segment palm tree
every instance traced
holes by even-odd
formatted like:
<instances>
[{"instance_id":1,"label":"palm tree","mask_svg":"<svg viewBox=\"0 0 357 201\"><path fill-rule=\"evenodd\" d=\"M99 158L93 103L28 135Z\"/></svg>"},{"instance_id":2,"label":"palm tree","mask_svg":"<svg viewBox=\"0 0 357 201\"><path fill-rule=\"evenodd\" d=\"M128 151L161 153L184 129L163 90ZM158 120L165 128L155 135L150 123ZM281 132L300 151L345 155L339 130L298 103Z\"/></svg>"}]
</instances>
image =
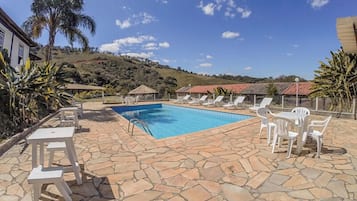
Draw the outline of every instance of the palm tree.
<instances>
[{"instance_id":1,"label":"palm tree","mask_svg":"<svg viewBox=\"0 0 357 201\"><path fill-rule=\"evenodd\" d=\"M331 52L332 59L327 59L327 63L320 62L320 68L315 71L315 77L313 81L312 93L309 95L312 97L326 97L331 99L331 103L330 110L341 112L345 110L351 110L352 103L353 97L357 95L356 91L357 75L357 54L351 54L345 53L342 49L335 53Z\"/></svg>"},{"instance_id":2,"label":"palm tree","mask_svg":"<svg viewBox=\"0 0 357 201\"><path fill-rule=\"evenodd\" d=\"M49 36L45 54L45 58L47 62L51 60L51 51L54 46L56 34L59 33L63 34L68 40L72 46L75 41L81 44L84 49L87 50L89 46L89 41L80 28L84 28L89 30L92 35L95 33L96 27L94 20L90 17L81 13L83 9L84 1L82 0L34 0L31 6L31 8L33 15L28 18L23 24L23 27L26 32L35 39L39 38L41 36L44 29L48 29L48 34Z\"/></svg>"}]
</instances>

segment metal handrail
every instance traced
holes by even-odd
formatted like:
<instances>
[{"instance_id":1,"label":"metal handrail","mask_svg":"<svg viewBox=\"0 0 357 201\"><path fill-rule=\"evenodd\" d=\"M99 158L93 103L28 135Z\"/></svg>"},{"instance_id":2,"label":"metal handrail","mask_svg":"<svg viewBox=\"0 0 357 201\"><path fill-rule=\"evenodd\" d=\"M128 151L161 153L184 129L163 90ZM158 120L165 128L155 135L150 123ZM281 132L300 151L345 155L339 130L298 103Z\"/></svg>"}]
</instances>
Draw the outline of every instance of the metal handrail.
<instances>
[{"instance_id":1,"label":"metal handrail","mask_svg":"<svg viewBox=\"0 0 357 201\"><path fill-rule=\"evenodd\" d=\"M151 131L148 126L146 122L143 121L136 118L134 118L130 120L128 124L128 133L130 130L130 123L132 126L131 131L131 135L133 135L134 123L135 122L141 125L145 131L146 132L150 134L152 136L153 136Z\"/></svg>"}]
</instances>

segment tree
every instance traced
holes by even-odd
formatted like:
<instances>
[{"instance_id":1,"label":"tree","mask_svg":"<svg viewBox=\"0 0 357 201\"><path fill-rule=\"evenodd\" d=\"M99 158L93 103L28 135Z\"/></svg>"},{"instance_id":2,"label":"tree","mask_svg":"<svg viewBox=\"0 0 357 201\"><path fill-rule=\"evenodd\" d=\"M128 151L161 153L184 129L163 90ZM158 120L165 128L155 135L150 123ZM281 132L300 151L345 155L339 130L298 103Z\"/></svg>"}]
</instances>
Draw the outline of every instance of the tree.
<instances>
[{"instance_id":1,"label":"tree","mask_svg":"<svg viewBox=\"0 0 357 201\"><path fill-rule=\"evenodd\" d=\"M342 48L335 53L331 51L331 59L327 58L327 63L320 62L320 66L318 70L315 71L315 77L313 81L312 91L310 95L312 97L326 97L330 98L332 102L329 110L343 112L344 109L350 110L352 105L353 96L357 95L356 91L357 77L357 54L351 54L345 53Z\"/></svg>"},{"instance_id":2,"label":"tree","mask_svg":"<svg viewBox=\"0 0 357 201\"><path fill-rule=\"evenodd\" d=\"M77 42L82 45L82 46L86 51L89 46L89 41L80 28L85 28L89 30L91 34L94 34L96 29L96 25L93 19L86 15L82 14L84 2L83 0L34 0L31 6L31 11L34 13L23 23L23 27L26 32L35 39L40 37L44 29L48 29L48 36L49 34L48 43L46 49L45 56L46 62L50 62L51 58L52 49L54 45L57 32L63 34L68 40L71 46L73 45L73 42Z\"/></svg>"},{"instance_id":3,"label":"tree","mask_svg":"<svg viewBox=\"0 0 357 201\"><path fill-rule=\"evenodd\" d=\"M271 82L267 87L267 95L271 97L273 97L277 95L278 94L278 90L276 86L275 86L273 82Z\"/></svg>"}]
</instances>

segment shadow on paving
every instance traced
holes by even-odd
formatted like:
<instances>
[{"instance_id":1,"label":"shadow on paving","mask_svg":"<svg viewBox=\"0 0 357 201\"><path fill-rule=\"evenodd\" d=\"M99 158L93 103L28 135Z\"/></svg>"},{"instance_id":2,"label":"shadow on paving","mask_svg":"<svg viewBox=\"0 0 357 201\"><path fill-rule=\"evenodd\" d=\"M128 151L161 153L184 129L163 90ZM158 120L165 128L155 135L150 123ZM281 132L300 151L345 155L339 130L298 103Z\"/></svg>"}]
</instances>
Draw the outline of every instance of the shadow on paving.
<instances>
[{"instance_id":1,"label":"shadow on paving","mask_svg":"<svg viewBox=\"0 0 357 201\"><path fill-rule=\"evenodd\" d=\"M80 119L87 119L98 122L116 121L118 121L118 119L116 117L116 113L112 112L112 111L94 110L85 110L85 112L82 118Z\"/></svg>"},{"instance_id":2,"label":"shadow on paving","mask_svg":"<svg viewBox=\"0 0 357 201\"><path fill-rule=\"evenodd\" d=\"M115 197L107 177L98 177L90 174L86 172L82 171L82 180L84 182L80 185L77 184L75 180L66 181L72 191L71 197L73 201L80 201L89 200L104 201L115 200ZM63 200L63 197L59 195L57 189L52 189L57 187L51 184L51 188L48 188L49 185L43 185L41 192L41 196L40 200L51 201L55 199ZM83 166L81 163L81 169L83 170Z\"/></svg>"}]
</instances>

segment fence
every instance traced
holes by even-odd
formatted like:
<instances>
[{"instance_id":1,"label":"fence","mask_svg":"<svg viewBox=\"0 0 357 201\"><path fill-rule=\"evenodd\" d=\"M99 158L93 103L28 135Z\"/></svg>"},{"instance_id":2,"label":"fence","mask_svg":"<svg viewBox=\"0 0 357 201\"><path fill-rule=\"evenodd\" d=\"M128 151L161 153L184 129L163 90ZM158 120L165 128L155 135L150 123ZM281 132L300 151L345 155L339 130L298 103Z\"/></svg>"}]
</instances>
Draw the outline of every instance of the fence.
<instances>
[{"instance_id":1,"label":"fence","mask_svg":"<svg viewBox=\"0 0 357 201\"><path fill-rule=\"evenodd\" d=\"M312 113L317 114L332 114L343 117L348 118L355 118L356 114L356 98L353 99L352 104L349 108L352 108L347 110L348 106L341 112L334 112L330 111L331 103L331 98L314 98L312 99L305 96L299 96L297 100L295 95L289 96L283 96L279 95L273 97L273 100L269 108L280 111L288 111L297 106L309 108ZM245 95L246 97L243 103L247 106L257 104L266 96L262 95ZM226 102L232 101L237 96L235 95L231 96L227 96L223 99ZM199 98L201 94L192 94L192 98ZM210 99L214 99L214 95L211 95Z\"/></svg>"}]
</instances>

